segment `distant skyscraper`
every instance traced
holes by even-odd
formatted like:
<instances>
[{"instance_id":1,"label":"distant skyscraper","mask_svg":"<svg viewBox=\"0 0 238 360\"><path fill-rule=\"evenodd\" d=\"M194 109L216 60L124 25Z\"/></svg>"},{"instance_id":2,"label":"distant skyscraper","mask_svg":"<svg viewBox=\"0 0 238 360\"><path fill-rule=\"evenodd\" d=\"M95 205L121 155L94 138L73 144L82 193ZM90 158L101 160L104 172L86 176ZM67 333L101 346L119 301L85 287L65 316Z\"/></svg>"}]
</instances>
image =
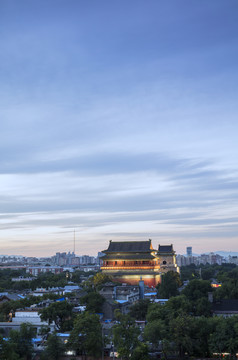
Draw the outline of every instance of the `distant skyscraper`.
<instances>
[{"instance_id":1,"label":"distant skyscraper","mask_svg":"<svg viewBox=\"0 0 238 360\"><path fill-rule=\"evenodd\" d=\"M191 257L192 255L192 247L188 247L186 248L187 256L187 257Z\"/></svg>"}]
</instances>

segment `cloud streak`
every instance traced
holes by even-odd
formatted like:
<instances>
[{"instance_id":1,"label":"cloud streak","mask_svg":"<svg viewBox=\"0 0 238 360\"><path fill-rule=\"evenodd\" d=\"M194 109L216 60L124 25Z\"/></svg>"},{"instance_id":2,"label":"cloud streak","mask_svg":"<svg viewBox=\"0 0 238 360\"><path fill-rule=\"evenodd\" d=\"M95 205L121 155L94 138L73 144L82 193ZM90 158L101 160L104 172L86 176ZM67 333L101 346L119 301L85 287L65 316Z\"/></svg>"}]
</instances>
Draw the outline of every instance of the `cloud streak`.
<instances>
[{"instance_id":1,"label":"cloud streak","mask_svg":"<svg viewBox=\"0 0 238 360\"><path fill-rule=\"evenodd\" d=\"M34 3L24 0L20 2L2 0L0 18L0 94L1 98L0 119L0 240L1 252L47 255L59 251L71 251L73 228L77 230L79 253L86 252L93 254L106 247L109 239L124 240L153 238L154 242L173 243L177 251L182 252L187 245L192 245L195 252L223 250L226 245L236 252L237 215L238 205L237 130L238 53L237 46L238 29L236 18L237 2L232 0L228 7L220 0L213 4L197 4L184 0L167 3L152 1L149 6L142 1L116 4L106 0L92 6L80 1L72 1L70 6L63 1Z\"/></svg>"}]
</instances>

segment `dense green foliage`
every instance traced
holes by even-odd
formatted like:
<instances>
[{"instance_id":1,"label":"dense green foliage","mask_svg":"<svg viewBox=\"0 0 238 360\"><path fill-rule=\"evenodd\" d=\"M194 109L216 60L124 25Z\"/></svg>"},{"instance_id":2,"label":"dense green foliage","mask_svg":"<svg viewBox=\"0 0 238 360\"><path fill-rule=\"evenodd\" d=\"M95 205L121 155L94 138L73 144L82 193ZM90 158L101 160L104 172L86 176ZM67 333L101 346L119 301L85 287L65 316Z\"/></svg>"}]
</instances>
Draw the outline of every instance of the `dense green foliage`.
<instances>
[{"instance_id":1,"label":"dense green foliage","mask_svg":"<svg viewBox=\"0 0 238 360\"><path fill-rule=\"evenodd\" d=\"M25 323L20 326L20 331L12 330L10 332L8 340L4 340L1 337L0 344L1 342L0 353L0 358L3 360L31 360L33 351L33 344L32 339L36 334L36 330L29 324Z\"/></svg>"},{"instance_id":2,"label":"dense green foliage","mask_svg":"<svg viewBox=\"0 0 238 360\"><path fill-rule=\"evenodd\" d=\"M39 297L34 296L30 296L23 298L24 299L13 301L15 300L7 301L0 303L0 321L8 321L9 319L9 314L12 310L14 314L14 312L18 309L22 309L28 307L29 307L34 304L37 304L47 299L55 300L60 296L53 294L45 294L42 296L37 296Z\"/></svg>"},{"instance_id":3,"label":"dense green foliage","mask_svg":"<svg viewBox=\"0 0 238 360\"><path fill-rule=\"evenodd\" d=\"M208 300L208 293L213 291L212 290L209 280L201 280L195 279L189 282L189 283L182 292L190 302L191 304L193 315L201 316L199 315L209 316L211 311L211 305L209 301Z\"/></svg>"},{"instance_id":4,"label":"dense green foliage","mask_svg":"<svg viewBox=\"0 0 238 360\"><path fill-rule=\"evenodd\" d=\"M234 264L225 263L221 265L216 264L212 265L207 264L205 265L201 264L197 267L194 263L188 266L182 266L180 269L181 277L181 281L190 280L201 278L204 280L211 280L216 277L218 281L220 281L219 276L220 278L220 274L225 274L237 268L238 267Z\"/></svg>"},{"instance_id":5,"label":"dense green foliage","mask_svg":"<svg viewBox=\"0 0 238 360\"><path fill-rule=\"evenodd\" d=\"M2 269L0 272L0 291L7 291L11 290L16 291L20 291L29 289L34 290L40 287L44 288L57 287L63 287L68 284L65 271L59 274L54 274L50 272L38 274L40 275L36 278L32 277L32 281L12 281L12 277L13 278L21 276L28 277L32 276L26 273L25 269L21 270Z\"/></svg>"},{"instance_id":6,"label":"dense green foliage","mask_svg":"<svg viewBox=\"0 0 238 360\"><path fill-rule=\"evenodd\" d=\"M15 289L18 285L11 280L12 278L22 276L26 276L26 272L25 269L21 270L2 269L0 267L0 292L6 291L7 289L18 290L17 288ZM25 288L29 288L27 283L26 285L27 287Z\"/></svg>"},{"instance_id":7,"label":"dense green foliage","mask_svg":"<svg viewBox=\"0 0 238 360\"><path fill-rule=\"evenodd\" d=\"M147 324L144 333L144 339L150 342L155 349L161 346L163 352L167 355L173 353L179 358L183 358L186 352L190 356L196 356L209 357L214 352L229 352L234 355L238 348L237 334L238 330L238 317L234 316L230 318L225 318L198 316L192 316L192 309L190 301L183 295L170 299L165 305L151 304L148 310L147 319Z\"/></svg>"},{"instance_id":8,"label":"dense green foliage","mask_svg":"<svg viewBox=\"0 0 238 360\"><path fill-rule=\"evenodd\" d=\"M214 291L214 299L218 300L225 299L238 299L238 268L235 264L209 265L210 264L197 266L193 264L189 265L191 266L181 267L181 280L189 280L200 279L206 280L210 282L215 280L223 285Z\"/></svg>"},{"instance_id":9,"label":"dense green foliage","mask_svg":"<svg viewBox=\"0 0 238 360\"><path fill-rule=\"evenodd\" d=\"M149 304L150 304L150 300L148 299L142 299L132 305L131 307L130 305L130 310L129 315L136 320L145 320L146 318L147 313Z\"/></svg>"},{"instance_id":10,"label":"dense green foliage","mask_svg":"<svg viewBox=\"0 0 238 360\"><path fill-rule=\"evenodd\" d=\"M119 354L119 358L120 357L126 360L130 360L132 355L135 351L135 349L138 349L139 343L138 337L140 332L138 328L136 327L135 322L132 318L126 315L118 314L117 319L119 323L113 327L113 340Z\"/></svg>"},{"instance_id":11,"label":"dense green foliage","mask_svg":"<svg viewBox=\"0 0 238 360\"><path fill-rule=\"evenodd\" d=\"M238 268L232 264L219 265L207 265L198 267L192 265L181 270L181 278L190 280L186 287L181 291L180 287L181 281L177 273L168 273L163 275L162 282L158 286L158 297L170 299L163 305L152 303L148 300L141 300L131 306L128 315L123 315L117 312L117 323L113 326L112 335L115 350L123 360L149 360L149 351L161 351L165 360L171 356L177 359L211 357L213 353L230 352L230 358L235 358L235 354L238 350L238 317L234 316L230 318L212 317L211 304L208 300L208 293L213 293L214 299L221 299L238 298ZM61 331L71 331L67 348L76 351L77 355L90 356L100 356L103 349L103 341L101 324L95 312L101 312L104 298L97 292L105 282L111 281L110 277L98 272L84 283L85 296L81 297L80 303L86 305L86 311L76 316L72 310L73 306L68 301L54 302L40 311L42 320L46 320L50 323L55 322L57 327ZM34 331L30 325L24 324L21 328L20 332L12 331L7 342L0 336L0 358L4 360L30 360L32 356L32 338ZM16 301L4 302L0 304L0 319L7 322L9 312L41 302L46 296L42 297L30 297ZM55 334L47 335L48 329L44 338L48 337L45 350L42 354L42 359L57 360L65 351L65 347L60 338ZM55 275L49 273L39 276L38 282L44 286L57 286L66 282L65 274ZM6 271L6 279L0 276L0 282L13 286L9 278L13 276L12 272ZM143 332L136 324L134 320L146 320L146 325ZM211 281L215 280L221 283L221 287L215 289L211 287ZM74 276L74 280L79 282L82 276L81 272L77 272ZM15 272L14 276L22 275L22 272ZM54 299L59 298L55 294Z\"/></svg>"},{"instance_id":12,"label":"dense green foliage","mask_svg":"<svg viewBox=\"0 0 238 360\"><path fill-rule=\"evenodd\" d=\"M54 322L58 330L63 331L67 331L72 329L73 323L73 311L72 313L73 306L66 301L58 301L60 302L55 302L46 307L39 311L40 316L43 321L48 321L49 325L50 324Z\"/></svg>"},{"instance_id":13,"label":"dense green foliage","mask_svg":"<svg viewBox=\"0 0 238 360\"><path fill-rule=\"evenodd\" d=\"M70 334L69 340L67 345L70 350L75 350L78 355L87 355L96 357L100 355L102 351L102 331L100 322L99 317L95 314L91 314L87 311L79 315L75 318L73 329Z\"/></svg>"},{"instance_id":14,"label":"dense green foliage","mask_svg":"<svg viewBox=\"0 0 238 360\"><path fill-rule=\"evenodd\" d=\"M87 311L92 312L101 313L102 311L102 306L105 301L105 298L97 292L93 291L90 291L84 296L80 298L80 301L81 305L85 305Z\"/></svg>"},{"instance_id":15,"label":"dense green foliage","mask_svg":"<svg viewBox=\"0 0 238 360\"><path fill-rule=\"evenodd\" d=\"M65 351L65 345L57 334L56 332L51 334L50 334L47 340L46 347L46 348L41 355L41 359L44 360L58 360L61 358Z\"/></svg>"},{"instance_id":16,"label":"dense green foliage","mask_svg":"<svg viewBox=\"0 0 238 360\"><path fill-rule=\"evenodd\" d=\"M176 272L170 271L162 275L161 282L157 286L158 295L157 293L158 298L168 299L169 298L172 296L175 296L179 294L178 289L182 284L179 274Z\"/></svg>"}]
</instances>

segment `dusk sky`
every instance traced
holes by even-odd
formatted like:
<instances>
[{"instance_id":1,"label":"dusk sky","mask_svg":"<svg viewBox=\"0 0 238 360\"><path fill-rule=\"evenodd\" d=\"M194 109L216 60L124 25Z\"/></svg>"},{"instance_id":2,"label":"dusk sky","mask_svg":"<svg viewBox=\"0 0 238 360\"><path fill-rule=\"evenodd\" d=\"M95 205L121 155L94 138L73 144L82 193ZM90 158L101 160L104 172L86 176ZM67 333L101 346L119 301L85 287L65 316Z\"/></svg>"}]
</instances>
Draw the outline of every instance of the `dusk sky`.
<instances>
[{"instance_id":1,"label":"dusk sky","mask_svg":"<svg viewBox=\"0 0 238 360\"><path fill-rule=\"evenodd\" d=\"M13 254L39 256L54 255L56 251L73 251L74 228L76 235L76 254L96 254L107 247L109 240L146 240L150 238L155 249L160 244L173 244L177 253L185 253L187 246L192 246L195 253L223 250L238 251L238 22L238 0L174 0L122 0L118 1L106 0L0 0L0 254Z\"/></svg>"}]
</instances>

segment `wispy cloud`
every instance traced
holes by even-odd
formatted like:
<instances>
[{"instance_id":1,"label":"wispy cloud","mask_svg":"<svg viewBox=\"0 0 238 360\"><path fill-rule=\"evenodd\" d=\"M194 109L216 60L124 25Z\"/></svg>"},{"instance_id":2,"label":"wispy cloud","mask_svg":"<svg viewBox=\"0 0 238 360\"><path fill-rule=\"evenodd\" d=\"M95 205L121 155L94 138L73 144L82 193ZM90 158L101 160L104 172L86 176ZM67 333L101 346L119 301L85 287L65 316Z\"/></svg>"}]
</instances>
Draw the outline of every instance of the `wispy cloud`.
<instances>
[{"instance_id":1,"label":"wispy cloud","mask_svg":"<svg viewBox=\"0 0 238 360\"><path fill-rule=\"evenodd\" d=\"M238 111L236 97L238 89L237 52L237 2L232 0L228 6L219 0L215 4L201 3L197 4L186 1L165 3L154 1L148 6L142 1L133 1L127 4L118 4L105 0L92 6L73 0L70 5L59 1L35 3L24 0L1 3L0 43L0 95L1 99L0 118L1 123L0 140L0 244L3 252L34 254L67 250L71 243L73 228L77 229L79 252L95 253L105 247L110 238L126 240L152 238L156 242L174 242L175 248L182 252L186 245L191 244L196 252L224 248L224 244L229 244L231 250L236 248L238 182L237 149Z\"/></svg>"}]
</instances>

